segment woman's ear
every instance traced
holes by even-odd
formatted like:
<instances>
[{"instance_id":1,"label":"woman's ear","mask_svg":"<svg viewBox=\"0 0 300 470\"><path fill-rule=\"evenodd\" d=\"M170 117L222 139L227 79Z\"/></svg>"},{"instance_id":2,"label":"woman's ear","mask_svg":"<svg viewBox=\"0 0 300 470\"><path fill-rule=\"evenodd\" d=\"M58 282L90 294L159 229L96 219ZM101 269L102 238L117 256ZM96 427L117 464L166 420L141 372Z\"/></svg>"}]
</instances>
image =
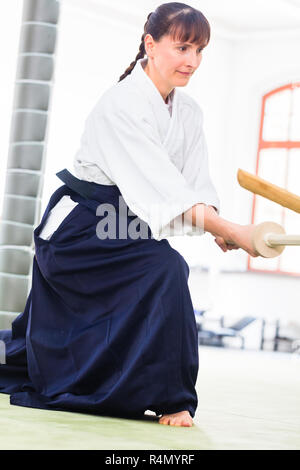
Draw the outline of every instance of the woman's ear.
<instances>
[{"instance_id":1,"label":"woman's ear","mask_svg":"<svg viewBox=\"0 0 300 470\"><path fill-rule=\"evenodd\" d=\"M144 43L146 55L150 58L153 58L153 54L155 50L155 42L152 36L148 33L145 37L144 39Z\"/></svg>"}]
</instances>

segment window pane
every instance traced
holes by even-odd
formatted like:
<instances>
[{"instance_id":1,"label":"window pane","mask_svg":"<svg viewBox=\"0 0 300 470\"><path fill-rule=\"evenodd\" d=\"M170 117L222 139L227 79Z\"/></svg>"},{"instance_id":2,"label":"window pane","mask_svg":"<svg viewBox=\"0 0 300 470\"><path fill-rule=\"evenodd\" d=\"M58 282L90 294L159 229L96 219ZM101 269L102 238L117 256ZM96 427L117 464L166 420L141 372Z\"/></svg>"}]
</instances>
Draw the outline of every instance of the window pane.
<instances>
[{"instance_id":1,"label":"window pane","mask_svg":"<svg viewBox=\"0 0 300 470\"><path fill-rule=\"evenodd\" d=\"M255 209L254 223L257 224L267 221L270 221L282 224L282 220L283 208L278 204L265 198L260 196L256 196Z\"/></svg>"},{"instance_id":2,"label":"window pane","mask_svg":"<svg viewBox=\"0 0 300 470\"><path fill-rule=\"evenodd\" d=\"M300 196L300 149L296 148L298 149L293 149L289 150L288 159L288 170L287 187L288 191L292 192L299 196ZM298 215L299 220L300 222L300 215Z\"/></svg>"},{"instance_id":3,"label":"window pane","mask_svg":"<svg viewBox=\"0 0 300 470\"><path fill-rule=\"evenodd\" d=\"M260 177L270 182L271 183L283 188L285 185L285 171L287 159L287 149L265 149L260 152L259 161L259 169L258 173ZM255 203L255 210L254 223L260 223L264 221L272 221L281 224L283 211L282 206L264 197L257 195Z\"/></svg>"},{"instance_id":4,"label":"window pane","mask_svg":"<svg viewBox=\"0 0 300 470\"><path fill-rule=\"evenodd\" d=\"M263 127L263 139L267 141L283 141L288 140L288 128L289 118L291 110L290 108L291 104L291 90L285 90L281 92L273 95L266 99L264 120Z\"/></svg>"},{"instance_id":5,"label":"window pane","mask_svg":"<svg viewBox=\"0 0 300 470\"><path fill-rule=\"evenodd\" d=\"M290 139L288 140L295 141L300 141L300 110L298 113L292 114L291 119L290 135Z\"/></svg>"},{"instance_id":6,"label":"window pane","mask_svg":"<svg viewBox=\"0 0 300 470\"><path fill-rule=\"evenodd\" d=\"M300 236L300 219L299 215L295 212L288 209L285 210L284 219L284 226L286 233L291 234L299 234Z\"/></svg>"},{"instance_id":7,"label":"window pane","mask_svg":"<svg viewBox=\"0 0 300 470\"><path fill-rule=\"evenodd\" d=\"M282 254L281 253L280 260L280 270L283 271L290 273L299 273L300 269L299 270L300 264L300 247L296 246L287 246Z\"/></svg>"},{"instance_id":8,"label":"window pane","mask_svg":"<svg viewBox=\"0 0 300 470\"><path fill-rule=\"evenodd\" d=\"M290 136L290 140L296 141L300 141L300 87L298 87L293 90L292 95L292 108L291 123Z\"/></svg>"},{"instance_id":9,"label":"window pane","mask_svg":"<svg viewBox=\"0 0 300 470\"><path fill-rule=\"evenodd\" d=\"M275 148L276 149L267 149L261 150L259 157L259 164L258 175L262 178L268 181L273 184L283 187L285 186L285 176L287 160L287 150Z\"/></svg>"}]
</instances>

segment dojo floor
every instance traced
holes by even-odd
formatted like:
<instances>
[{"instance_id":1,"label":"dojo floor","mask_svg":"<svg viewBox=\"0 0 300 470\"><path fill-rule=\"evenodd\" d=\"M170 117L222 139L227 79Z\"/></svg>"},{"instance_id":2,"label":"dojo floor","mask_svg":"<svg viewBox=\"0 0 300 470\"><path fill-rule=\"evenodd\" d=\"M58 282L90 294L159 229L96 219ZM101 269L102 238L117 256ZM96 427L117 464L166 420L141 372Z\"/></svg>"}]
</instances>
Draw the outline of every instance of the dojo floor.
<instances>
[{"instance_id":1,"label":"dojo floor","mask_svg":"<svg viewBox=\"0 0 300 470\"><path fill-rule=\"evenodd\" d=\"M20 407L10 405L8 395L0 394L0 449L101 449L112 450L131 449L296 449L300 449L300 357L283 353L257 352L215 348L201 346L199 350L200 367L197 385L199 404L192 428L181 428L159 425L154 416L147 416L142 420L131 420L94 416L76 413L39 410Z\"/></svg>"}]
</instances>

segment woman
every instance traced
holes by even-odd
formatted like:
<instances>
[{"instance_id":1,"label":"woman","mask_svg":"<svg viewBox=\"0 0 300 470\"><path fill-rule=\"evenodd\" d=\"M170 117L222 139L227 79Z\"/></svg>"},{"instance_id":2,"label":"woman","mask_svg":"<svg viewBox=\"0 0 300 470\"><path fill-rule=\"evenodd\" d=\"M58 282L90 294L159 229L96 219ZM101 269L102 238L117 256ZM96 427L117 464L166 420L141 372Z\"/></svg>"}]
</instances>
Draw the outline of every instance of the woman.
<instances>
[{"instance_id":1,"label":"woman","mask_svg":"<svg viewBox=\"0 0 300 470\"><path fill-rule=\"evenodd\" d=\"M222 250L242 248L255 257L250 241L253 226L242 226L226 221L219 216L219 201L209 175L206 149L202 126L202 113L196 101L175 87L184 87L201 63L202 51L209 42L210 30L207 19L198 11L182 3L162 4L148 16L138 55L116 84L103 94L86 120L85 130L74 163L76 177L65 169L57 174L65 184L56 190L51 197L41 222L34 232L36 254L33 265L32 287L24 312L13 322L12 331L1 332L0 337L6 344L6 364L0 366L0 391L11 394L11 404L57 410L70 410L131 417L143 416L145 410L152 410L160 417L158 423L191 427L198 402L195 387L198 369L198 349L196 324L188 286L189 268L182 256L170 246L165 237L169 235L201 235L204 230L211 233Z\"/></svg>"}]
</instances>

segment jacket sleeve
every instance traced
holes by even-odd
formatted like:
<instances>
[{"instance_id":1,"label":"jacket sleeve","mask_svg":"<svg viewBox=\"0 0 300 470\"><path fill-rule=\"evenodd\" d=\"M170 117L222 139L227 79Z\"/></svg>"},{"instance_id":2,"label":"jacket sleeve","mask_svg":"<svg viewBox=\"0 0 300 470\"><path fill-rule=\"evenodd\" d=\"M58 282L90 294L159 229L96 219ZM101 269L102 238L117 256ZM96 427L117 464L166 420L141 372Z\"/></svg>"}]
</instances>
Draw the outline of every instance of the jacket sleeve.
<instances>
[{"instance_id":1,"label":"jacket sleeve","mask_svg":"<svg viewBox=\"0 0 300 470\"><path fill-rule=\"evenodd\" d=\"M134 111L123 106L117 106L110 108L104 103L89 116L87 124L89 147L95 164L99 159L99 166L118 187L127 205L133 213L148 224L151 230L153 238L159 240L164 237L165 227L170 225L174 219L197 203L202 202L202 197L205 193L206 186L199 178L196 182L192 179L188 180L171 161L166 150L160 141L158 130L153 128L141 107L134 105ZM194 156L193 158L197 163L200 172L204 169ZM186 167L185 174L190 177L190 171Z\"/></svg>"},{"instance_id":2,"label":"jacket sleeve","mask_svg":"<svg viewBox=\"0 0 300 470\"><path fill-rule=\"evenodd\" d=\"M190 144L187 149L186 155L183 168L182 173L188 184L198 195L198 200L207 205L210 205L216 208L218 215L220 212L220 202L215 188L210 178L208 156L206 140L203 130L203 117L202 110L198 107L196 110L196 119L194 120L195 126L194 124L195 129Z\"/></svg>"}]
</instances>

